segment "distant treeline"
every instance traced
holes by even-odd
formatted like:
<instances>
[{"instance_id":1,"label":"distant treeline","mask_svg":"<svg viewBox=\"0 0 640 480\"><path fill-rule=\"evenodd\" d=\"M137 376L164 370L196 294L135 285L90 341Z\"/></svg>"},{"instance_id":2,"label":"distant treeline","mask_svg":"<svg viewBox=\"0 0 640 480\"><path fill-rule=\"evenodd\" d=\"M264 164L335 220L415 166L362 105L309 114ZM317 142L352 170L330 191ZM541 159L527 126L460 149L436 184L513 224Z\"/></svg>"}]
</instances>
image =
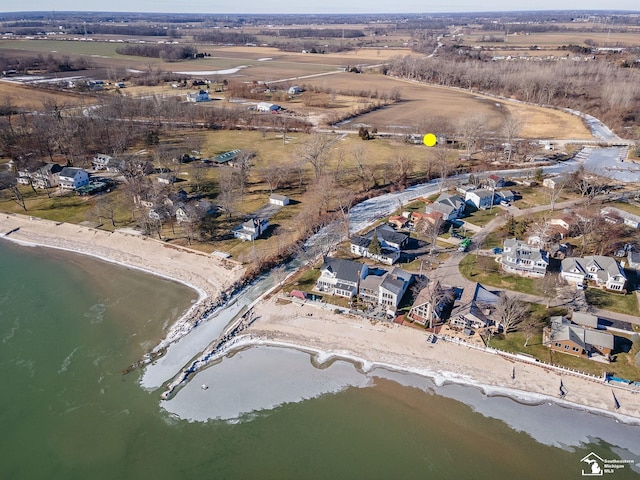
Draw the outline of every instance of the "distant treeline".
<instances>
[{"instance_id":1,"label":"distant treeline","mask_svg":"<svg viewBox=\"0 0 640 480\"><path fill-rule=\"evenodd\" d=\"M365 33L361 30L345 29L331 29L325 28L321 29L305 28L297 28L295 29L269 30L262 31L261 34L272 36L275 34L286 37L295 38L353 38L364 37Z\"/></svg>"},{"instance_id":2,"label":"distant treeline","mask_svg":"<svg viewBox=\"0 0 640 480\"><path fill-rule=\"evenodd\" d=\"M211 32L194 35L194 40L198 42L202 42L220 44L231 44L240 45L250 43L257 43L258 39L255 35L232 31L224 30L215 30Z\"/></svg>"},{"instance_id":3,"label":"distant treeline","mask_svg":"<svg viewBox=\"0 0 640 480\"><path fill-rule=\"evenodd\" d=\"M197 49L193 46L189 45L172 45L162 44L158 45L140 44L127 44L116 49L116 53L123 55L141 56L144 57L161 58L165 61L178 61L194 57L197 53Z\"/></svg>"},{"instance_id":4,"label":"distant treeline","mask_svg":"<svg viewBox=\"0 0 640 480\"><path fill-rule=\"evenodd\" d=\"M176 30L162 28L157 26L131 25L88 24L90 25L74 25L67 29L66 32L72 34L84 34L85 32L90 35L105 34L126 35L135 36L176 36L177 34Z\"/></svg>"},{"instance_id":5,"label":"distant treeline","mask_svg":"<svg viewBox=\"0 0 640 480\"><path fill-rule=\"evenodd\" d=\"M46 57L39 53L36 57L11 57L0 54L0 71L7 71L14 70L19 73L25 73L29 70L42 70L50 73L83 70L95 67L94 63L90 60L84 57L72 58L66 55L59 57L49 54Z\"/></svg>"}]
</instances>

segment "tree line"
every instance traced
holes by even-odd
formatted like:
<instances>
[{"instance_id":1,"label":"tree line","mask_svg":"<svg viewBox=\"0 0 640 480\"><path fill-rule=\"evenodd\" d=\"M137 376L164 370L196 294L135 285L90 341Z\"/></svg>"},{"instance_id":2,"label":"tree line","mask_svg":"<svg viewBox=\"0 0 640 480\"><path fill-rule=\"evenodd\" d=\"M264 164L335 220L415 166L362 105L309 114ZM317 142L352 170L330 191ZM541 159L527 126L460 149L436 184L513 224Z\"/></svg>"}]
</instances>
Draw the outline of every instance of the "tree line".
<instances>
[{"instance_id":1,"label":"tree line","mask_svg":"<svg viewBox=\"0 0 640 480\"><path fill-rule=\"evenodd\" d=\"M144 57L159 58L165 61L173 62L193 58L197 53L196 47L192 45L177 45L161 44L157 45L141 44L128 44L117 48L116 53L123 55L140 56Z\"/></svg>"},{"instance_id":2,"label":"tree line","mask_svg":"<svg viewBox=\"0 0 640 480\"><path fill-rule=\"evenodd\" d=\"M606 61L577 62L567 61L495 62L469 58L428 58L409 55L391 58L387 72L398 77L446 86L487 92L528 102L546 105L567 107L589 113L599 118L623 134L623 127L634 125L640 118L640 71L620 68Z\"/></svg>"}]
</instances>

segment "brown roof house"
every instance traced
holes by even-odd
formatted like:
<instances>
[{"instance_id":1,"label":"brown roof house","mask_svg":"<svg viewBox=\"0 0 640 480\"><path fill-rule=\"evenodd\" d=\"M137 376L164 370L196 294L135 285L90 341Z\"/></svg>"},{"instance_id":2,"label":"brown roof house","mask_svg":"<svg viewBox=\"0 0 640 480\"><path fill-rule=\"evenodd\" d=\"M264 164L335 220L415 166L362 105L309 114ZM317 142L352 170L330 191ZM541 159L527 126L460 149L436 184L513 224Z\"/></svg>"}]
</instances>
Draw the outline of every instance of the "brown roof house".
<instances>
[{"instance_id":1,"label":"brown roof house","mask_svg":"<svg viewBox=\"0 0 640 480\"><path fill-rule=\"evenodd\" d=\"M607 332L583 325L579 325L564 317L560 316L556 316L551 318L550 326L545 328L544 339L551 350L560 352L580 357L599 361L608 362L614 347L614 336Z\"/></svg>"}]
</instances>

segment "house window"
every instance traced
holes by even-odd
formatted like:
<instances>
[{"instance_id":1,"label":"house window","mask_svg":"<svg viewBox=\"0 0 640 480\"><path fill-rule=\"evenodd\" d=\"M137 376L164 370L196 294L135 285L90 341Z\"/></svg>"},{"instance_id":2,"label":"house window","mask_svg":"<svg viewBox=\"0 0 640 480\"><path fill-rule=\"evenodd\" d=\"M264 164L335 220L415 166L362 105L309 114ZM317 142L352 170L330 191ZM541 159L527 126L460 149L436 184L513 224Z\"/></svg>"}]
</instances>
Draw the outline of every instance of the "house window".
<instances>
[{"instance_id":1,"label":"house window","mask_svg":"<svg viewBox=\"0 0 640 480\"><path fill-rule=\"evenodd\" d=\"M570 346L568 345L566 345L564 346L565 350L569 350Z\"/></svg>"},{"instance_id":2,"label":"house window","mask_svg":"<svg viewBox=\"0 0 640 480\"><path fill-rule=\"evenodd\" d=\"M579 348L575 347L573 347L572 350L576 352L580 351L579 350Z\"/></svg>"},{"instance_id":3,"label":"house window","mask_svg":"<svg viewBox=\"0 0 640 480\"><path fill-rule=\"evenodd\" d=\"M562 344L558 342L555 342L555 346L560 348L561 346L562 348Z\"/></svg>"}]
</instances>

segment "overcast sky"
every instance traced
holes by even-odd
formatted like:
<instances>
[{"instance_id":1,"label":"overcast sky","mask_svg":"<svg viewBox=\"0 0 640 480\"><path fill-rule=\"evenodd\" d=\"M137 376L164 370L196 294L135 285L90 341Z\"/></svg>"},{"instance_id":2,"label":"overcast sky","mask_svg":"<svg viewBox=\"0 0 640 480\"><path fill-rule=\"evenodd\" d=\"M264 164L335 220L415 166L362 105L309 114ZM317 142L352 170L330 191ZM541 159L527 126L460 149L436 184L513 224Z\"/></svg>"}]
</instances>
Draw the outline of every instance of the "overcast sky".
<instances>
[{"instance_id":1,"label":"overcast sky","mask_svg":"<svg viewBox=\"0 0 640 480\"><path fill-rule=\"evenodd\" d=\"M263 0L190 0L183 1L169 0L108 0L101 2L82 0L30 0L26 2L11 2L7 0L0 0L0 11L91 11L136 12L205 13L216 14L225 13L413 13L470 12L493 11L534 10L640 10L640 2L636 0L543 0L486 0L482 1L456 0L430 2L415 0L320 0L316 1L286 0L267 1Z\"/></svg>"}]
</instances>

